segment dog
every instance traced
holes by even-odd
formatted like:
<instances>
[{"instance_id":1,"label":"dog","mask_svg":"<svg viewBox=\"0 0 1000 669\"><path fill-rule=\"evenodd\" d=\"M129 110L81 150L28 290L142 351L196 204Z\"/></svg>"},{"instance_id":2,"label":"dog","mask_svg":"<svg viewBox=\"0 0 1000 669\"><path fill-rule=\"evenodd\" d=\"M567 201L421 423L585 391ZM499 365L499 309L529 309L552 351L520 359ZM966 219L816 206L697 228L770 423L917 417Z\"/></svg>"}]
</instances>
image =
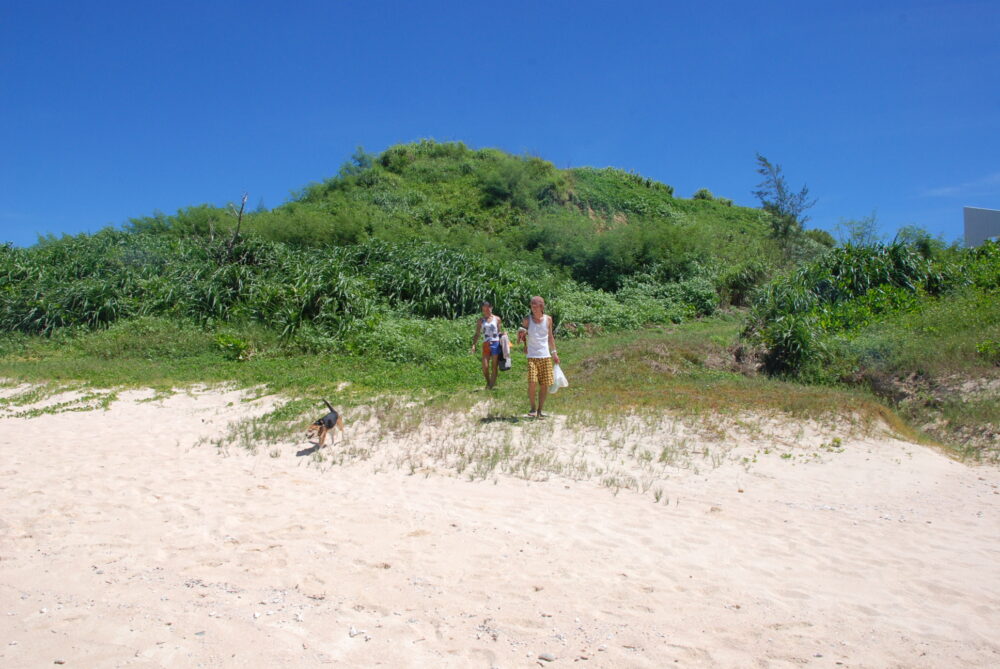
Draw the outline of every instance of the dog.
<instances>
[{"instance_id":1,"label":"dog","mask_svg":"<svg viewBox=\"0 0 1000 669\"><path fill-rule=\"evenodd\" d=\"M344 430L343 418L331 405L326 399L324 403L330 412L313 422L307 429L306 438L318 437L317 449L324 447L327 434L330 434L331 440L331 447L335 442L335 436L333 432L334 427L339 428L342 438Z\"/></svg>"}]
</instances>

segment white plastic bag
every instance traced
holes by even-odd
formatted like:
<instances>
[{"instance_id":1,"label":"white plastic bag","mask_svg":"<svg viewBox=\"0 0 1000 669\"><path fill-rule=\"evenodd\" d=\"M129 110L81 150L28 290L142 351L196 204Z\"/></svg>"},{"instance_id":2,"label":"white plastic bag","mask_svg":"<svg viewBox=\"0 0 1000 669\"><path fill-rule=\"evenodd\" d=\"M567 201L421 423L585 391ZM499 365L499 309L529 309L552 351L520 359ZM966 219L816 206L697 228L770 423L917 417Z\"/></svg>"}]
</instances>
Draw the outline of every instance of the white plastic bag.
<instances>
[{"instance_id":1,"label":"white plastic bag","mask_svg":"<svg viewBox=\"0 0 1000 669\"><path fill-rule=\"evenodd\" d=\"M548 392L554 394L561 388L568 387L569 383L565 375L562 371L560 365L554 365L553 373L554 381Z\"/></svg>"},{"instance_id":2,"label":"white plastic bag","mask_svg":"<svg viewBox=\"0 0 1000 669\"><path fill-rule=\"evenodd\" d=\"M509 371L512 367L512 362L510 352L510 344L508 336L506 334L502 334L500 339L501 349L499 359L499 369L502 371Z\"/></svg>"}]
</instances>

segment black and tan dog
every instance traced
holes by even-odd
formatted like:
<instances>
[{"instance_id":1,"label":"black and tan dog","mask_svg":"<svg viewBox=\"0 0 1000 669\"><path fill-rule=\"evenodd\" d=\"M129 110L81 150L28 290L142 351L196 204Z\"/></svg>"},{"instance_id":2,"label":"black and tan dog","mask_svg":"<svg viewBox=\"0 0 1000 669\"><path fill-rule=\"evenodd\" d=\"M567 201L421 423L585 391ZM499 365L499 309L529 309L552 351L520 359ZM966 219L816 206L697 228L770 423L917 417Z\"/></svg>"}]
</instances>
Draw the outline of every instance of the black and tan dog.
<instances>
[{"instance_id":1,"label":"black and tan dog","mask_svg":"<svg viewBox=\"0 0 1000 669\"><path fill-rule=\"evenodd\" d=\"M313 422L308 428L306 434L306 438L318 437L316 449L323 448L327 434L329 433L331 438L331 447L335 441L335 436L332 432L335 426L340 429L341 435L343 437L344 426L343 425L343 417L332 407L328 401L324 400L324 403L328 409L329 413Z\"/></svg>"}]
</instances>

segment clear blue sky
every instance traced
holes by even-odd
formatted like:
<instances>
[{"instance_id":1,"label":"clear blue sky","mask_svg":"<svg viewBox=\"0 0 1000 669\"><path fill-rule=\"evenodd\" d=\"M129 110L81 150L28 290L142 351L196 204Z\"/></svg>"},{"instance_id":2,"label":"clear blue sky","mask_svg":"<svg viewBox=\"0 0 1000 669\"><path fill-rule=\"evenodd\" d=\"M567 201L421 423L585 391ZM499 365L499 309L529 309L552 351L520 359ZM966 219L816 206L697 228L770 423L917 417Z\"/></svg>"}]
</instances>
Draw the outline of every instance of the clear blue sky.
<instances>
[{"instance_id":1,"label":"clear blue sky","mask_svg":"<svg viewBox=\"0 0 1000 669\"><path fill-rule=\"evenodd\" d=\"M429 137L540 155L560 166L615 165L664 181L686 197L701 187L751 205L756 151L783 165L792 185L807 183L818 200L812 225L832 230L840 218L862 217L876 208L884 231L915 222L951 241L961 234L961 206L1000 207L1000 1L687 2L434 2L222 2L61 2L0 0L0 239L30 245L39 233L93 230L137 216L204 202L223 204L248 190L251 204L279 205L295 189L333 174L358 145L377 152L394 143Z\"/></svg>"}]
</instances>

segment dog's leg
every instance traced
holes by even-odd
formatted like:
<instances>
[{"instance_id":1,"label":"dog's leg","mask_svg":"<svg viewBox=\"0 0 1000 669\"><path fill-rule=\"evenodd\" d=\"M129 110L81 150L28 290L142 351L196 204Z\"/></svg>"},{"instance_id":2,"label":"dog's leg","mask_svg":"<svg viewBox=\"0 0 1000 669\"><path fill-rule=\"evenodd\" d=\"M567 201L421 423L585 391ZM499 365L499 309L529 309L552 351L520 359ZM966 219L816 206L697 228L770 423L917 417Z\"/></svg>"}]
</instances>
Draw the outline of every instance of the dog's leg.
<instances>
[{"instance_id":1,"label":"dog's leg","mask_svg":"<svg viewBox=\"0 0 1000 669\"><path fill-rule=\"evenodd\" d=\"M317 446L317 450L323 448L328 430L324 427L319 427L319 438Z\"/></svg>"}]
</instances>

